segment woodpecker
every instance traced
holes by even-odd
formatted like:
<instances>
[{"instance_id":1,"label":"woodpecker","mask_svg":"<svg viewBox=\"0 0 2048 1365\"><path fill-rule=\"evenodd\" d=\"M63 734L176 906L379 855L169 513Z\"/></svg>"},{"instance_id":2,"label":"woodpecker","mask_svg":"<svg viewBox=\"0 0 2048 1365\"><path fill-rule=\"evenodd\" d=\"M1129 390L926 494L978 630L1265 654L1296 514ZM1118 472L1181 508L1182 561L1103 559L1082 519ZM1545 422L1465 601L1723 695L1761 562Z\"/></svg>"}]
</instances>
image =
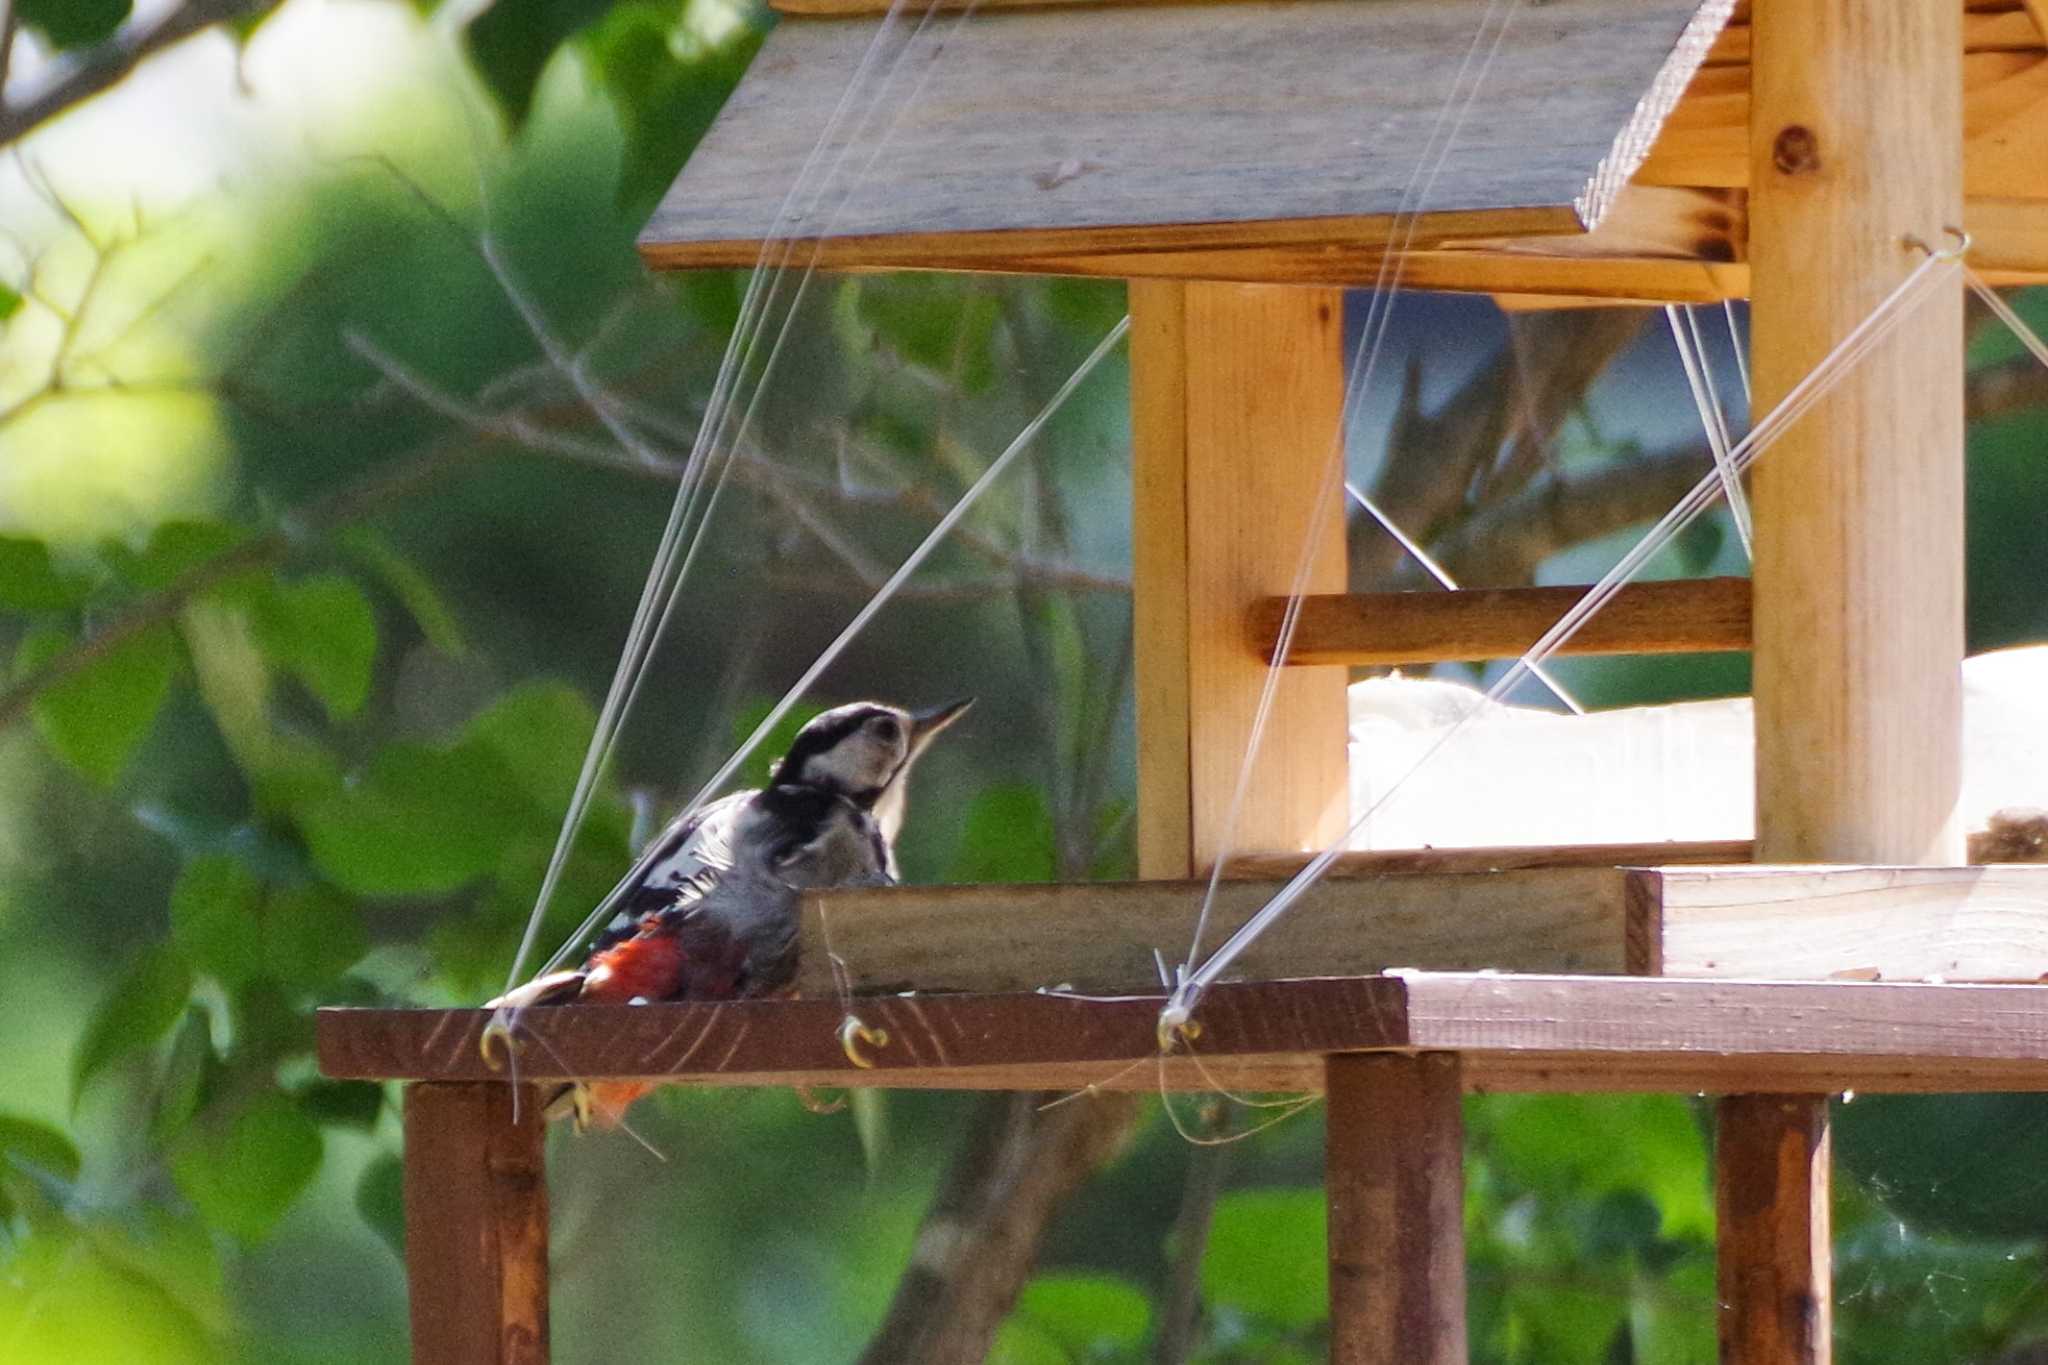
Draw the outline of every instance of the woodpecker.
<instances>
[{"instance_id":1,"label":"woodpecker","mask_svg":"<svg viewBox=\"0 0 2048 1365\"><path fill-rule=\"evenodd\" d=\"M784 991L797 970L798 893L809 888L890 884L897 876L894 846L905 816L908 772L931 741L971 706L971 697L918 713L876 702L856 702L821 713L802 728L762 789L739 792L677 819L652 842L623 883L618 912L598 937L581 967L537 979L489 1003L493 1007L747 998ZM566 1087L549 1102L549 1116L613 1124L649 1086L632 1082Z\"/></svg>"}]
</instances>

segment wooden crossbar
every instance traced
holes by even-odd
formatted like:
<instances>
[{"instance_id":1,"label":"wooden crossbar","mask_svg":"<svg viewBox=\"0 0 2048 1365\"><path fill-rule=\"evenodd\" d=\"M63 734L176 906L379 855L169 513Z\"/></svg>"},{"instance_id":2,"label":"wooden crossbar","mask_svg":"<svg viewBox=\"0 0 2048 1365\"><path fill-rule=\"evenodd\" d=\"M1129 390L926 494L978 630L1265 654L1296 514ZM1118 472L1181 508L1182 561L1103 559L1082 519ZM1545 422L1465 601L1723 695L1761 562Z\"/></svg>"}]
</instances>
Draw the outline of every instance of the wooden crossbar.
<instances>
[{"instance_id":1,"label":"wooden crossbar","mask_svg":"<svg viewBox=\"0 0 2048 1365\"><path fill-rule=\"evenodd\" d=\"M838 1041L847 1008L833 999L534 1009L523 1018L519 1061L521 1080L635 1078L731 1085L822 1085L1004 1089L1256 1086L1261 1089L1319 1091L1325 1054L1377 1050L1458 1052L1468 1089L1495 1090L1778 1092L2048 1090L2048 986L1740 981L1465 973L1408 974L1219 984L1202 999L1196 1058L1158 1056L1158 995L1091 1000L1036 993L865 998L852 1002L859 1019L888 1037L853 1060ZM316 1021L320 1064L331 1077L476 1081L503 1079L478 1049L488 1010L326 1009Z\"/></svg>"},{"instance_id":2,"label":"wooden crossbar","mask_svg":"<svg viewBox=\"0 0 2048 1365\"><path fill-rule=\"evenodd\" d=\"M1311 595L1303 599L1287 662L1298 665L1401 665L1520 657L1590 590L1584 585L1461 590ZM1613 655L1747 650L1750 643L1750 585L1748 579L1723 577L1635 583L1625 586L1556 652L1570 655ZM1263 659L1272 660L1288 598L1270 596L1254 606L1248 626L1253 648Z\"/></svg>"}]
</instances>

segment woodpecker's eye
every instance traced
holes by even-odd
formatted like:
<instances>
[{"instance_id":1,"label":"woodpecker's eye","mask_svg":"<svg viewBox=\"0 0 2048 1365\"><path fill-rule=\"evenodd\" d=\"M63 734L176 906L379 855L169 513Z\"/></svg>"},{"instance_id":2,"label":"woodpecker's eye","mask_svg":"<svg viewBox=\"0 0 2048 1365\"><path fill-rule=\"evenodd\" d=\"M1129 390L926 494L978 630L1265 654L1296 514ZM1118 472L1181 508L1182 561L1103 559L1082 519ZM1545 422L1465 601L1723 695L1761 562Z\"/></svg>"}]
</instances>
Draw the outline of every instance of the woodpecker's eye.
<instances>
[{"instance_id":1,"label":"woodpecker's eye","mask_svg":"<svg viewBox=\"0 0 2048 1365\"><path fill-rule=\"evenodd\" d=\"M885 742L893 743L900 738L900 728L896 720L887 716L880 716L869 722L869 728L876 737Z\"/></svg>"}]
</instances>

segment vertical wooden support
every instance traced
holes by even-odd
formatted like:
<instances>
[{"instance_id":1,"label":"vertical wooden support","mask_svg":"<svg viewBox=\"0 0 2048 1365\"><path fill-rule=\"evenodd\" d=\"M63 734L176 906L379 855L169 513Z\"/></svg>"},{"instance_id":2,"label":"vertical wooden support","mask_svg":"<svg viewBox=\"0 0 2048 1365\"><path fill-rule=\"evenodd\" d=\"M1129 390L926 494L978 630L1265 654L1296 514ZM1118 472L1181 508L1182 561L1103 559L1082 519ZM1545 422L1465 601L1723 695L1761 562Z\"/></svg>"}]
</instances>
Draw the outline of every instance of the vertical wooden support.
<instances>
[{"instance_id":1,"label":"vertical wooden support","mask_svg":"<svg viewBox=\"0 0 2048 1365\"><path fill-rule=\"evenodd\" d=\"M1963 620L1961 299L1958 291L1921 303L1914 317L1871 353L1764 458L1755 476L1754 649L1757 743L1758 858L1765 861L1960 862L1960 664ZM1862 0L1756 0L1753 19L1750 235L1755 406L1765 411L1805 374L1923 257L1901 239L1935 242L1961 217L1961 7ZM1826 1098L1733 1098L1719 1106L1718 1181L1722 1360L1740 1365L1821 1365L1830 1359Z\"/></svg>"},{"instance_id":2,"label":"vertical wooden support","mask_svg":"<svg viewBox=\"0 0 2048 1365\"><path fill-rule=\"evenodd\" d=\"M406 1089L404 1191L413 1360L421 1365L544 1365L548 1357L548 1217L540 1095L532 1086L518 1090L518 1118L513 1115L515 1088L504 1084L417 1083Z\"/></svg>"},{"instance_id":3,"label":"vertical wooden support","mask_svg":"<svg viewBox=\"0 0 2048 1365\"><path fill-rule=\"evenodd\" d=\"M1181 876L1206 869L1216 858L1266 668L1250 642L1248 616L1259 599L1291 588L1317 491L1339 436L1343 393L1342 290L1133 280L1134 597L1140 803L1140 875ZM1271 851L1320 848L1343 833L1347 795L1345 673L1338 668L1299 668L1284 675L1236 831L1238 850ZM1345 586L1342 506L1328 508L1309 591L1342 592Z\"/></svg>"},{"instance_id":4,"label":"vertical wooden support","mask_svg":"<svg viewBox=\"0 0 2048 1365\"><path fill-rule=\"evenodd\" d=\"M1222 851L1232 798L1267 667L1250 638L1249 615L1260 598L1292 589L1317 494L1340 437L1343 390L1341 290L1139 281L1130 285L1133 330L1135 673L1139 722L1139 867L1145 877L1205 872ZM1463 1365L1464 1333L1460 1088L1456 1058L1364 1055L1330 1058L1328 1130L1333 1361ZM1347 821L1346 676L1341 668L1300 667L1284 674L1236 827L1235 850L1268 851L1318 849L1340 836ZM1329 506L1306 590L1338 593L1345 588L1343 509Z\"/></svg>"},{"instance_id":5,"label":"vertical wooden support","mask_svg":"<svg viewBox=\"0 0 2048 1365\"><path fill-rule=\"evenodd\" d=\"M1462 1098L1459 1060L1455 1054L1341 1054L1327 1059L1326 1085L1332 1365L1463 1365L1466 1360Z\"/></svg>"}]
</instances>

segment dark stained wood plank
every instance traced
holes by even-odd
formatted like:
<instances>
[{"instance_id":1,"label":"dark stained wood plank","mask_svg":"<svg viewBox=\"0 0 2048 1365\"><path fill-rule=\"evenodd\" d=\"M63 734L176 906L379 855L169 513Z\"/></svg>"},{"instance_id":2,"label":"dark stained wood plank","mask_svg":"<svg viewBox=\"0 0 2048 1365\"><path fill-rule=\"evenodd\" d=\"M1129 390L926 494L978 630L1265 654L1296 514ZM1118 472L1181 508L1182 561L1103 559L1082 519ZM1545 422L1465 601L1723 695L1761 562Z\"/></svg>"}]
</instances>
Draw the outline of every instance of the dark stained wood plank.
<instances>
[{"instance_id":1,"label":"dark stained wood plank","mask_svg":"<svg viewBox=\"0 0 2048 1365\"><path fill-rule=\"evenodd\" d=\"M1520 658L1586 594L1585 586L1503 588L1305 596L1288 659L1296 665L1405 665L1451 661ZM1743 578L1711 578L1630 584L1557 650L1566 655L1649 654L1747 650L1750 642L1750 584ZM1287 598L1264 599L1253 611L1248 627L1252 648L1262 659L1272 659Z\"/></svg>"},{"instance_id":2,"label":"dark stained wood plank","mask_svg":"<svg viewBox=\"0 0 2048 1365\"><path fill-rule=\"evenodd\" d=\"M539 1093L532 1087L432 1081L410 1085L405 1092L404 1199L413 1360L421 1365L546 1365L549 1352L548 1210Z\"/></svg>"},{"instance_id":3,"label":"dark stained wood plank","mask_svg":"<svg viewBox=\"0 0 2048 1365\"><path fill-rule=\"evenodd\" d=\"M1261 3L997 10L967 20L861 17L792 20L779 25L641 236L642 254L656 267L750 265L876 34L888 22L891 43L857 92L873 116L849 118L823 150L827 165L849 146L837 192L807 198L787 232L826 244L818 263L832 269L874 263L892 241L934 258L1386 240L1487 0L1381 0L1371 3ZM1643 156L1725 19L1731 0L1551 0L1540 23L1510 24L1446 159L1432 177L1417 246L1458 237L1571 232L1597 222ZM1358 105L1358 91L1375 91L1369 116Z\"/></svg>"},{"instance_id":4,"label":"dark stained wood plank","mask_svg":"<svg viewBox=\"0 0 2048 1365\"><path fill-rule=\"evenodd\" d=\"M1330 1359L1333 1365L1466 1365L1466 1339L1462 1090L1459 1058L1454 1054L1338 1054L1327 1061L1326 1168L1330 1286Z\"/></svg>"},{"instance_id":5,"label":"dark stained wood plank","mask_svg":"<svg viewBox=\"0 0 2048 1365\"><path fill-rule=\"evenodd\" d=\"M1671 976L1814 978L1836 976L1894 980L1928 979L2036 982L2048 976L2048 865L1947 868L1752 866L1646 869L1629 872L1630 971Z\"/></svg>"},{"instance_id":6,"label":"dark stained wood plank","mask_svg":"<svg viewBox=\"0 0 2048 1365\"><path fill-rule=\"evenodd\" d=\"M1398 975L1219 984L1201 1002L1197 1061L1158 1062L1155 995L1101 1000L1030 994L858 998L851 1003L862 1020L890 1036L857 1067L837 1042L845 1007L833 1000L751 1001L712 1005L586 1006L531 1010L522 1020L521 1078L686 1078L705 1083L761 1085L867 1085L960 1088L1213 1088L1219 1080L1271 1089L1316 1090L1325 1053L1381 1049L1460 1051L1469 1086L1479 1089L1741 1091L2048 1089L2048 986L1838 982L1813 983L1407 972ZM327 1075L353 1078L500 1079L476 1046L490 1014L482 1010L329 1010L318 1017L319 1057Z\"/></svg>"},{"instance_id":7,"label":"dark stained wood plank","mask_svg":"<svg viewBox=\"0 0 2048 1365\"><path fill-rule=\"evenodd\" d=\"M1832 1305L1826 1292L1831 1273L1829 1186L1829 1099L1823 1096L1745 1094L1721 1099L1716 1106L1716 1188L1719 1302L1746 1310L1720 1314L1720 1360L1750 1365L1824 1361L1829 1353Z\"/></svg>"}]
</instances>

